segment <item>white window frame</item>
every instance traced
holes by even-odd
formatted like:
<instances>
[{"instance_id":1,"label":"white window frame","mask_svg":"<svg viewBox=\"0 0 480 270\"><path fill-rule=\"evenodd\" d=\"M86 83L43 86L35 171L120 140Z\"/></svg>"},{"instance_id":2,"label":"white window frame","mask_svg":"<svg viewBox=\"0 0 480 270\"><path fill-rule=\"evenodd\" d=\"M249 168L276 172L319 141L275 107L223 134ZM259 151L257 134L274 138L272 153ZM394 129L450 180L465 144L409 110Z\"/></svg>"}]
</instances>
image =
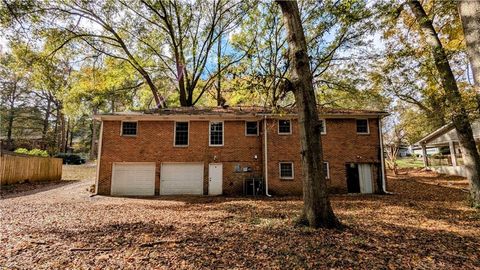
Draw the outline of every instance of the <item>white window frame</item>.
<instances>
[{"instance_id":1,"label":"white window frame","mask_svg":"<svg viewBox=\"0 0 480 270\"><path fill-rule=\"evenodd\" d=\"M209 132L208 140L210 148L211 147L223 147L225 142L225 126L224 121L210 121L209 124L208 128ZM211 124L214 123L222 123L222 144L211 144Z\"/></svg>"},{"instance_id":2,"label":"white window frame","mask_svg":"<svg viewBox=\"0 0 480 270\"><path fill-rule=\"evenodd\" d=\"M174 128L173 139L173 143L174 147L187 147L189 146L190 132L190 121L174 121ZM178 123L187 123L187 144L185 145L176 145L176 124Z\"/></svg>"},{"instance_id":3,"label":"white window frame","mask_svg":"<svg viewBox=\"0 0 480 270\"><path fill-rule=\"evenodd\" d=\"M367 118L368 119L362 118L357 118L359 119L355 119L356 126L355 124L356 133L362 135L369 135L370 133L369 123L369 119ZM367 132L358 132L357 125L357 121L360 120L366 120L367 122Z\"/></svg>"},{"instance_id":4,"label":"white window frame","mask_svg":"<svg viewBox=\"0 0 480 270\"><path fill-rule=\"evenodd\" d=\"M291 119L278 119L277 122L277 131L278 135L291 135L292 133L292 123ZM280 121L289 121L290 125L289 131L288 133L286 132L280 132Z\"/></svg>"},{"instance_id":5,"label":"white window frame","mask_svg":"<svg viewBox=\"0 0 480 270\"><path fill-rule=\"evenodd\" d=\"M326 165L327 170L325 171L327 171L327 175L325 175L326 180L327 179L330 179L330 175L329 162L325 161L323 163L325 167Z\"/></svg>"},{"instance_id":6,"label":"white window frame","mask_svg":"<svg viewBox=\"0 0 480 270\"><path fill-rule=\"evenodd\" d=\"M292 162L279 162L279 178L281 179L290 180L294 179L294 163ZM282 177L281 172L281 165L283 164L291 164L292 168L292 176L290 177Z\"/></svg>"},{"instance_id":7,"label":"white window frame","mask_svg":"<svg viewBox=\"0 0 480 270\"><path fill-rule=\"evenodd\" d=\"M123 120L121 121L120 132L120 136L129 137L136 137L138 135L139 129L139 125L137 120ZM127 134L124 135L123 132L123 123L136 123L136 133L135 135Z\"/></svg>"},{"instance_id":8,"label":"white window frame","mask_svg":"<svg viewBox=\"0 0 480 270\"><path fill-rule=\"evenodd\" d=\"M245 136L259 136L259 121L245 121ZM247 131L247 123L253 123L253 122L257 123L257 133L255 134L248 134Z\"/></svg>"},{"instance_id":9,"label":"white window frame","mask_svg":"<svg viewBox=\"0 0 480 270\"><path fill-rule=\"evenodd\" d=\"M321 132L322 135L328 134L327 133L326 119L319 119L323 124L323 130Z\"/></svg>"}]
</instances>

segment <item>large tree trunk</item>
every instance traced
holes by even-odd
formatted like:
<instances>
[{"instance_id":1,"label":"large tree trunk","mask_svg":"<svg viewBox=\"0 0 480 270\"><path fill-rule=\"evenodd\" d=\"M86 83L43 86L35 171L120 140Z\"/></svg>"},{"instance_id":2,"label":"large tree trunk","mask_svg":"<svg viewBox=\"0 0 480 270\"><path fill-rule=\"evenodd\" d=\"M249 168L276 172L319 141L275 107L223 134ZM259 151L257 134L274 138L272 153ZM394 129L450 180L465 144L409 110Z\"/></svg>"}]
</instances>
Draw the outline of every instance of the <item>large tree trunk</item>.
<instances>
[{"instance_id":1,"label":"large tree trunk","mask_svg":"<svg viewBox=\"0 0 480 270\"><path fill-rule=\"evenodd\" d=\"M287 31L287 39L289 46L289 58L291 62L290 77L290 85L294 93L298 111L298 116L301 146L301 154L303 171L303 194L304 204L303 211L300 221L305 224L315 228L322 227L337 227L340 225L331 207L328 194L327 184L323 170L322 148L320 134L320 126L313 83L313 78L307 52L307 46L301 22L297 3L294 1L277 1L282 11Z\"/></svg>"},{"instance_id":2,"label":"large tree trunk","mask_svg":"<svg viewBox=\"0 0 480 270\"><path fill-rule=\"evenodd\" d=\"M478 109L480 112L480 1L472 0L460 0L457 5L462 22L464 32L464 36L466 41L467 51L472 70L475 90L477 94L477 99Z\"/></svg>"},{"instance_id":3,"label":"large tree trunk","mask_svg":"<svg viewBox=\"0 0 480 270\"><path fill-rule=\"evenodd\" d=\"M189 106L188 104L187 97L187 91L185 87L185 77L183 64L180 63L178 59L177 61L177 77L179 89L179 94L180 104L182 107ZM176 56L177 60L178 58L178 56Z\"/></svg>"},{"instance_id":4,"label":"large tree trunk","mask_svg":"<svg viewBox=\"0 0 480 270\"><path fill-rule=\"evenodd\" d=\"M443 87L446 94L446 98L452 113L452 122L458 134L459 141L461 145L465 158L464 162L467 173L467 177L470 182L472 199L474 203L480 205L480 156L476 146L467 111L466 110L454 76L448 61L448 58L435 30L432 23L419 1L415 0L408 3L418 22L422 36L424 37L432 52L436 68L438 70Z\"/></svg>"}]
</instances>

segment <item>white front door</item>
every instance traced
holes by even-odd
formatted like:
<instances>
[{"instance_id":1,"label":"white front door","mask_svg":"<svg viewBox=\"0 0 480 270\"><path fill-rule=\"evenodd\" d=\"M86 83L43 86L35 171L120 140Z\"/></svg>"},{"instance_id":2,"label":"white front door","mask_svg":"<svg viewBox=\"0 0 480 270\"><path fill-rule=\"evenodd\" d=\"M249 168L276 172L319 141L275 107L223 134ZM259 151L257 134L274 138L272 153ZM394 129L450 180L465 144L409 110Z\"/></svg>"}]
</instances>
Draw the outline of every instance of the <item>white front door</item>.
<instances>
[{"instance_id":1,"label":"white front door","mask_svg":"<svg viewBox=\"0 0 480 270\"><path fill-rule=\"evenodd\" d=\"M371 165L369 164L359 164L358 170L359 170L360 190L361 193L373 193L372 176L372 172Z\"/></svg>"},{"instance_id":2,"label":"white front door","mask_svg":"<svg viewBox=\"0 0 480 270\"><path fill-rule=\"evenodd\" d=\"M209 195L221 195L223 190L223 165L220 163L217 163L213 164L209 164L209 186L208 191L209 189Z\"/></svg>"}]
</instances>

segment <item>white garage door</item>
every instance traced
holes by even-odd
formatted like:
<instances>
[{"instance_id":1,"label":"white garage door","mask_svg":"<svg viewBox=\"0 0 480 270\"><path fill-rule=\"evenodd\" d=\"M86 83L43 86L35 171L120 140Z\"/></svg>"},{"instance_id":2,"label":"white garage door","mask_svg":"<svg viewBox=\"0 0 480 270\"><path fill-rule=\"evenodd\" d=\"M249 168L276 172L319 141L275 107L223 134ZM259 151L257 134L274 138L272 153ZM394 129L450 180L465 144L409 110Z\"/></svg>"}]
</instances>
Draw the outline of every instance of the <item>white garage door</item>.
<instances>
[{"instance_id":1,"label":"white garage door","mask_svg":"<svg viewBox=\"0 0 480 270\"><path fill-rule=\"evenodd\" d=\"M203 195L203 187L204 163L162 163L161 171L160 194L163 195Z\"/></svg>"},{"instance_id":2,"label":"white garage door","mask_svg":"<svg viewBox=\"0 0 480 270\"><path fill-rule=\"evenodd\" d=\"M112 178L111 195L151 196L153 196L155 192L155 163L113 163Z\"/></svg>"}]
</instances>

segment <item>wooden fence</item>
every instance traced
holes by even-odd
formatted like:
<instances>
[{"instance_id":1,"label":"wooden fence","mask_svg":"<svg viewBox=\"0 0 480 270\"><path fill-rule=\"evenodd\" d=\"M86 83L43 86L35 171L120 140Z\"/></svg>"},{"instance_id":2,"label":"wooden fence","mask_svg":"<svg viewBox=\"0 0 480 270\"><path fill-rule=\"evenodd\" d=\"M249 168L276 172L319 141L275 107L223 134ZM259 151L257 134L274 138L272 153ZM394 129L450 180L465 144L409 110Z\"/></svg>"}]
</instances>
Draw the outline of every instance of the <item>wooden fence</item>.
<instances>
[{"instance_id":1,"label":"wooden fence","mask_svg":"<svg viewBox=\"0 0 480 270\"><path fill-rule=\"evenodd\" d=\"M40 157L33 156L3 153L0 157L0 184L5 185L18 183L26 181L32 182L47 181L56 181L61 180L62 174L62 159L58 158Z\"/></svg>"}]
</instances>

